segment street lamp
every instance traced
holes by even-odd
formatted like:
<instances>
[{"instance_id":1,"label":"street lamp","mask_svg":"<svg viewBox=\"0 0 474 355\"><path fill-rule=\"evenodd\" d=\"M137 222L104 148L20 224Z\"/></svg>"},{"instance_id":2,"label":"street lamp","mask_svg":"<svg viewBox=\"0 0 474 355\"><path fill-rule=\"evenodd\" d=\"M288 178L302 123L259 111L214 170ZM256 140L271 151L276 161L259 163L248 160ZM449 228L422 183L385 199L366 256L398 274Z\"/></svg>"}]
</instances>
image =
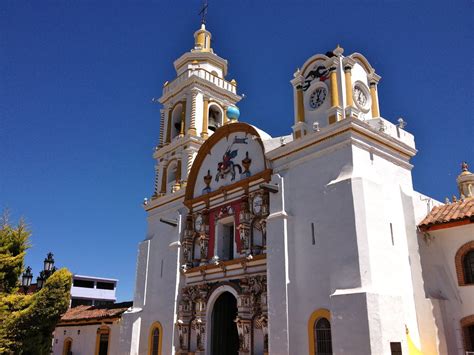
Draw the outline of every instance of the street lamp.
<instances>
[{"instance_id":1,"label":"street lamp","mask_svg":"<svg viewBox=\"0 0 474 355\"><path fill-rule=\"evenodd\" d=\"M49 252L44 260L44 271L49 274L52 270L54 266L54 262L53 253Z\"/></svg>"},{"instance_id":2,"label":"street lamp","mask_svg":"<svg viewBox=\"0 0 474 355\"><path fill-rule=\"evenodd\" d=\"M28 266L22 276L22 279L21 284L24 290L25 295L26 294L31 284L31 283L33 276L31 271L32 271L31 267Z\"/></svg>"},{"instance_id":3,"label":"street lamp","mask_svg":"<svg viewBox=\"0 0 474 355\"><path fill-rule=\"evenodd\" d=\"M41 271L39 276L37 278L37 289L41 289L44 285L45 279L46 281L46 276L44 271Z\"/></svg>"}]
</instances>

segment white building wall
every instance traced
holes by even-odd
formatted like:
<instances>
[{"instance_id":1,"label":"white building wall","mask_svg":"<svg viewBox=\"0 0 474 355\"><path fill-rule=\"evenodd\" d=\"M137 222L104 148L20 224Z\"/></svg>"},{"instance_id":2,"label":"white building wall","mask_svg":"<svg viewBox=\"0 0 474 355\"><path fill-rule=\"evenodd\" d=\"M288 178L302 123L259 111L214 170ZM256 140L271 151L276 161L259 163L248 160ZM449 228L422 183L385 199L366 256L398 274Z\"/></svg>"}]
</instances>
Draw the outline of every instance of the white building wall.
<instances>
[{"instance_id":1,"label":"white building wall","mask_svg":"<svg viewBox=\"0 0 474 355\"><path fill-rule=\"evenodd\" d=\"M439 334L441 346L445 347L448 354L463 354L463 347L460 320L464 317L474 314L474 285L459 286L455 266L455 254L464 244L474 240L474 229L473 224L432 231L424 235L419 233L419 241L426 293L434 302L434 314L437 318L438 330L445 330Z\"/></svg>"},{"instance_id":2,"label":"white building wall","mask_svg":"<svg viewBox=\"0 0 474 355\"><path fill-rule=\"evenodd\" d=\"M100 325L94 325L70 326L56 328L53 334L53 355L63 355L64 342L68 338L72 338L72 346L71 350L74 355L90 355L95 354L96 344L96 339L97 331ZM115 323L113 324L106 324L110 329L108 354L120 354L124 353L119 350L120 344L120 323Z\"/></svg>"}]
</instances>

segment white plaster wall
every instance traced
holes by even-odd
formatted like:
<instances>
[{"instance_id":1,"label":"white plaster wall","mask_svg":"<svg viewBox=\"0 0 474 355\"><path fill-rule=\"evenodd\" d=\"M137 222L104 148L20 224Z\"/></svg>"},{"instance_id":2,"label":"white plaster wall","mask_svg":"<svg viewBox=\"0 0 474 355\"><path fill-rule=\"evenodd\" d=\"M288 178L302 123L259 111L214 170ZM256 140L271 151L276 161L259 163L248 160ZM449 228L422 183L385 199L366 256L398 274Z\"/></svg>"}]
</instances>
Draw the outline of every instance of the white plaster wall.
<instances>
[{"instance_id":1,"label":"white plaster wall","mask_svg":"<svg viewBox=\"0 0 474 355\"><path fill-rule=\"evenodd\" d=\"M418 330L403 205L401 190L412 191L411 172L377 155L347 144L299 165L290 165L289 169L280 173L285 177L286 203L288 218L288 314L290 353L304 353L308 351L307 325L312 312L321 308L330 309L337 321L334 325L334 336L342 339L352 332L358 321L361 325L355 342L341 342L337 351L355 354L366 354L369 348L374 353L389 353L390 341L400 341L406 351L405 323L411 330L411 336L417 339ZM315 245L312 244L311 223L315 224ZM272 281L279 281L269 275L269 293ZM284 240L269 233L269 239ZM391 222L394 236L393 243L390 228ZM273 272L269 263L269 274ZM274 341L270 331L270 342Z\"/></svg>"},{"instance_id":2,"label":"white plaster wall","mask_svg":"<svg viewBox=\"0 0 474 355\"><path fill-rule=\"evenodd\" d=\"M427 295L435 301L435 308L434 312L437 317L436 321L439 329L444 329L445 339L440 339L442 344L445 340L448 354L462 354L463 347L460 320L464 317L474 314L474 285L464 286L459 286L456 274L455 263L455 255L459 248L466 243L474 240L474 225L467 225L438 230L429 232L429 236L419 235L420 240L419 244L426 290Z\"/></svg>"},{"instance_id":3,"label":"white plaster wall","mask_svg":"<svg viewBox=\"0 0 474 355\"><path fill-rule=\"evenodd\" d=\"M180 207L180 202L174 202L166 206L150 211L148 217L148 228L147 235L149 238L149 259L146 272L139 271L140 274L146 274L146 282L142 283L143 291L137 290L137 293L144 293L143 299L142 310L140 313L140 327L134 327L140 330L139 343L139 354L147 354L148 349L148 339L151 325L155 322L160 322L163 329L163 336L162 350L163 354L173 354L173 337L175 318L175 308L178 271L178 255L179 249L175 247L169 247L171 243L179 241L180 226L174 227L168 225L160 222L160 218L176 219L181 220L178 210Z\"/></svg>"},{"instance_id":4,"label":"white plaster wall","mask_svg":"<svg viewBox=\"0 0 474 355\"><path fill-rule=\"evenodd\" d=\"M90 355L95 354L97 329L101 326L99 325L86 325L80 326L57 327L53 334L53 355L62 355L64 342L67 338L72 338L72 346L71 350L74 355ZM119 350L120 326L117 322L116 324L106 325L110 328L109 345L108 354L122 354ZM81 334L77 334L79 330Z\"/></svg>"}]
</instances>

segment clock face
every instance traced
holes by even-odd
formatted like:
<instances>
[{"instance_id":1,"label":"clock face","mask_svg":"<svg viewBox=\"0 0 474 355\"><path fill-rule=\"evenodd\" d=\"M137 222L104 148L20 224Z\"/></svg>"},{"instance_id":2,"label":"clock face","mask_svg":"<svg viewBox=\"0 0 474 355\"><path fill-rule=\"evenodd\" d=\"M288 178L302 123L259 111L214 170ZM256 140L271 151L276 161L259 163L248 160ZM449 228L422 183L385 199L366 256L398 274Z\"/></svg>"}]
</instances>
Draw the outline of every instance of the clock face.
<instances>
[{"instance_id":1,"label":"clock face","mask_svg":"<svg viewBox=\"0 0 474 355\"><path fill-rule=\"evenodd\" d=\"M194 227L195 225L195 230L199 232L200 230L201 232L202 222L202 217L203 216L199 215L195 218Z\"/></svg>"},{"instance_id":2,"label":"clock face","mask_svg":"<svg viewBox=\"0 0 474 355\"><path fill-rule=\"evenodd\" d=\"M252 207L254 214L260 214L260 213L262 209L263 199L261 195L256 195L253 199L252 203Z\"/></svg>"},{"instance_id":3,"label":"clock face","mask_svg":"<svg viewBox=\"0 0 474 355\"><path fill-rule=\"evenodd\" d=\"M327 91L325 87L317 87L311 94L309 100L309 104L312 109L316 109L320 107L324 102L327 96Z\"/></svg>"},{"instance_id":4,"label":"clock face","mask_svg":"<svg viewBox=\"0 0 474 355\"><path fill-rule=\"evenodd\" d=\"M363 110L367 110L369 105L369 101L367 91L362 88L361 86L357 85L355 85L353 93L353 97L358 107Z\"/></svg>"}]
</instances>

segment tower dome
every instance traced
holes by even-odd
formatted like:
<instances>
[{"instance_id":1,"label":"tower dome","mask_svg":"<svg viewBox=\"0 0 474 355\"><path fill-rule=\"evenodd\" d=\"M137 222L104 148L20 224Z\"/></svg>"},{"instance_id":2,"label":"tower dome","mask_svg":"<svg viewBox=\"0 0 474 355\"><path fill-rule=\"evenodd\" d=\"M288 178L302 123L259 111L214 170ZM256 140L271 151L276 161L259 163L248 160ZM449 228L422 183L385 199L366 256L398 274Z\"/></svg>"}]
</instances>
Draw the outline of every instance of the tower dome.
<instances>
[{"instance_id":1,"label":"tower dome","mask_svg":"<svg viewBox=\"0 0 474 355\"><path fill-rule=\"evenodd\" d=\"M468 198L474 197L474 174L469 171L468 168L468 164L464 161L461 166L462 170L461 174L457 177L457 181L459 192L461 196L461 197Z\"/></svg>"}]
</instances>

